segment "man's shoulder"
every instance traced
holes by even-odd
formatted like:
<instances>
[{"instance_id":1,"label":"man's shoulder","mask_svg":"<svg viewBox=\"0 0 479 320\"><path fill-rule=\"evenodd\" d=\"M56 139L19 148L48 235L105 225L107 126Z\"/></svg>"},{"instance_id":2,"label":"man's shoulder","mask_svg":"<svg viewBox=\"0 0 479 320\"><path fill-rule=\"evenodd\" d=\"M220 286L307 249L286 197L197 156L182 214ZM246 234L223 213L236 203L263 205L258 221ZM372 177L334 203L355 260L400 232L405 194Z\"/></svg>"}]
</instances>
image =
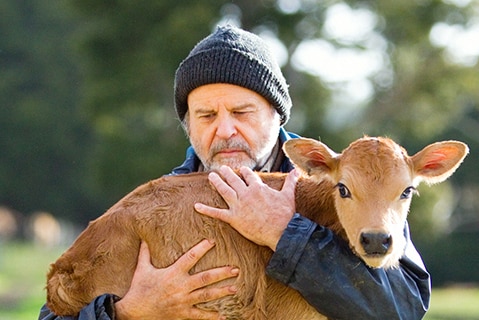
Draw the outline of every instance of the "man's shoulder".
<instances>
[{"instance_id":1,"label":"man's shoulder","mask_svg":"<svg viewBox=\"0 0 479 320\"><path fill-rule=\"evenodd\" d=\"M301 136L295 133L287 131L287 130L282 127L280 129L279 137L282 142L295 138L301 138Z\"/></svg>"}]
</instances>

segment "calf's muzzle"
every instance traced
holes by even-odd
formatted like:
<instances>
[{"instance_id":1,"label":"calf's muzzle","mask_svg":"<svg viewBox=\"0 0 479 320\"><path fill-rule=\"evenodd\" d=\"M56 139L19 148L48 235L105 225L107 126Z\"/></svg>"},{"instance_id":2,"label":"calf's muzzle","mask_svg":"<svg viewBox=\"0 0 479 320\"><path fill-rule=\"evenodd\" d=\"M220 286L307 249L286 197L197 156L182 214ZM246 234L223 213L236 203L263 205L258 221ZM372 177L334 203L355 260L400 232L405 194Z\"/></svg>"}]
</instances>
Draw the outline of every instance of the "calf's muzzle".
<instances>
[{"instance_id":1,"label":"calf's muzzle","mask_svg":"<svg viewBox=\"0 0 479 320\"><path fill-rule=\"evenodd\" d=\"M392 238L390 234L382 233L361 233L361 244L366 254L371 255L382 255L386 254L391 246L392 242Z\"/></svg>"}]
</instances>

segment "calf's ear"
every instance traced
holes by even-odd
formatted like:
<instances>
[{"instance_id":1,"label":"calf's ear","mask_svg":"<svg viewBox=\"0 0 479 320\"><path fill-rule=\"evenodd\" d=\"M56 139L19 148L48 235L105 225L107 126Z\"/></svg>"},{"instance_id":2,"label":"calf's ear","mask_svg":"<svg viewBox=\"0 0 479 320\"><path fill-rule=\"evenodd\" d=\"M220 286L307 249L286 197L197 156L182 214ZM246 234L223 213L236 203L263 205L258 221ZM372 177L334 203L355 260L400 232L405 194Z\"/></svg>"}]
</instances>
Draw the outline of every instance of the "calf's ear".
<instances>
[{"instance_id":1,"label":"calf's ear","mask_svg":"<svg viewBox=\"0 0 479 320\"><path fill-rule=\"evenodd\" d=\"M424 181L429 184L438 183L443 181L450 177L459 166L469 151L469 149L467 145L461 142L455 141L444 141L431 144L411 157L415 176L418 181L416 182Z\"/></svg>"},{"instance_id":2,"label":"calf's ear","mask_svg":"<svg viewBox=\"0 0 479 320\"><path fill-rule=\"evenodd\" d=\"M299 138L286 141L283 146L284 152L297 168L299 168L309 175L321 177L326 174L326 175L331 176L336 169L339 155L337 154L324 144L316 140L307 138Z\"/></svg>"}]
</instances>

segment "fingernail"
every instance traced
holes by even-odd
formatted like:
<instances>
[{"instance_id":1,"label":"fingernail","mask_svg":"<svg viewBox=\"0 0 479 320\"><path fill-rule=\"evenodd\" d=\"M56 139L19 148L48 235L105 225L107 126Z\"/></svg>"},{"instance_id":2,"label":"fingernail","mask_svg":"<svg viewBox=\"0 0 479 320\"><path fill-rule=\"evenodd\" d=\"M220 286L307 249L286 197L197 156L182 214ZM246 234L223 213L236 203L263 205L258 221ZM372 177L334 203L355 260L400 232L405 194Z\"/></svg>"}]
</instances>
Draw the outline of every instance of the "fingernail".
<instances>
[{"instance_id":1,"label":"fingernail","mask_svg":"<svg viewBox=\"0 0 479 320\"><path fill-rule=\"evenodd\" d=\"M213 178L214 180L214 177L218 175L218 174L214 172L210 172L208 175L208 179L211 181Z\"/></svg>"},{"instance_id":2,"label":"fingernail","mask_svg":"<svg viewBox=\"0 0 479 320\"><path fill-rule=\"evenodd\" d=\"M208 239L208 240L211 245L215 245L215 240L213 239Z\"/></svg>"},{"instance_id":3,"label":"fingernail","mask_svg":"<svg viewBox=\"0 0 479 320\"><path fill-rule=\"evenodd\" d=\"M236 293L238 290L238 288L237 287L233 285L234 286L230 286L229 289L232 293Z\"/></svg>"},{"instance_id":4,"label":"fingernail","mask_svg":"<svg viewBox=\"0 0 479 320\"><path fill-rule=\"evenodd\" d=\"M231 271L232 274L237 275L239 274L239 268L232 268Z\"/></svg>"}]
</instances>

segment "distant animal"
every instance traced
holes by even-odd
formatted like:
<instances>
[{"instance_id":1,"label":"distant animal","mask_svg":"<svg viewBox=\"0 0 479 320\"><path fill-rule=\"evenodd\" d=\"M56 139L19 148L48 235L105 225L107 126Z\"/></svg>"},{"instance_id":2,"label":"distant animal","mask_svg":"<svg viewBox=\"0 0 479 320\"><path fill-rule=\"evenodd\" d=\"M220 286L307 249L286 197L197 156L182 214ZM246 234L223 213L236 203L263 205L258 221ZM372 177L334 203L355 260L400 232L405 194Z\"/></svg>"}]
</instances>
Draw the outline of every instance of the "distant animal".
<instances>
[{"instance_id":1,"label":"distant animal","mask_svg":"<svg viewBox=\"0 0 479 320\"><path fill-rule=\"evenodd\" d=\"M185 252L204 238L215 239L216 246L201 259L193 271L197 272L210 268L228 265L238 266L241 271L237 278L226 280L236 284L239 289L236 295L197 305L201 308L217 310L228 319L276 319L289 320L324 319L294 290L266 276L265 268L272 254L271 250L248 241L228 225L195 212L194 203L199 202L212 206L226 208L225 202L208 182L207 173L195 173L178 176L165 176L142 185L127 195L87 227L68 250L51 266L47 278L47 306L58 315L73 315L99 295L108 293L123 297L129 288L135 268L141 240L146 241L151 252L152 264L159 268L169 266ZM469 151L464 143L453 141L433 143L411 157L404 149L388 138L362 137L338 154L319 141L304 138L288 140L282 148L294 164L304 172L296 187L296 211L320 224L330 228L348 242L353 252L372 268L395 268L405 249L404 229L412 196L421 180L429 184L445 181L456 169ZM286 175L278 173L258 173L265 183L279 190L282 186Z\"/></svg>"}]
</instances>

